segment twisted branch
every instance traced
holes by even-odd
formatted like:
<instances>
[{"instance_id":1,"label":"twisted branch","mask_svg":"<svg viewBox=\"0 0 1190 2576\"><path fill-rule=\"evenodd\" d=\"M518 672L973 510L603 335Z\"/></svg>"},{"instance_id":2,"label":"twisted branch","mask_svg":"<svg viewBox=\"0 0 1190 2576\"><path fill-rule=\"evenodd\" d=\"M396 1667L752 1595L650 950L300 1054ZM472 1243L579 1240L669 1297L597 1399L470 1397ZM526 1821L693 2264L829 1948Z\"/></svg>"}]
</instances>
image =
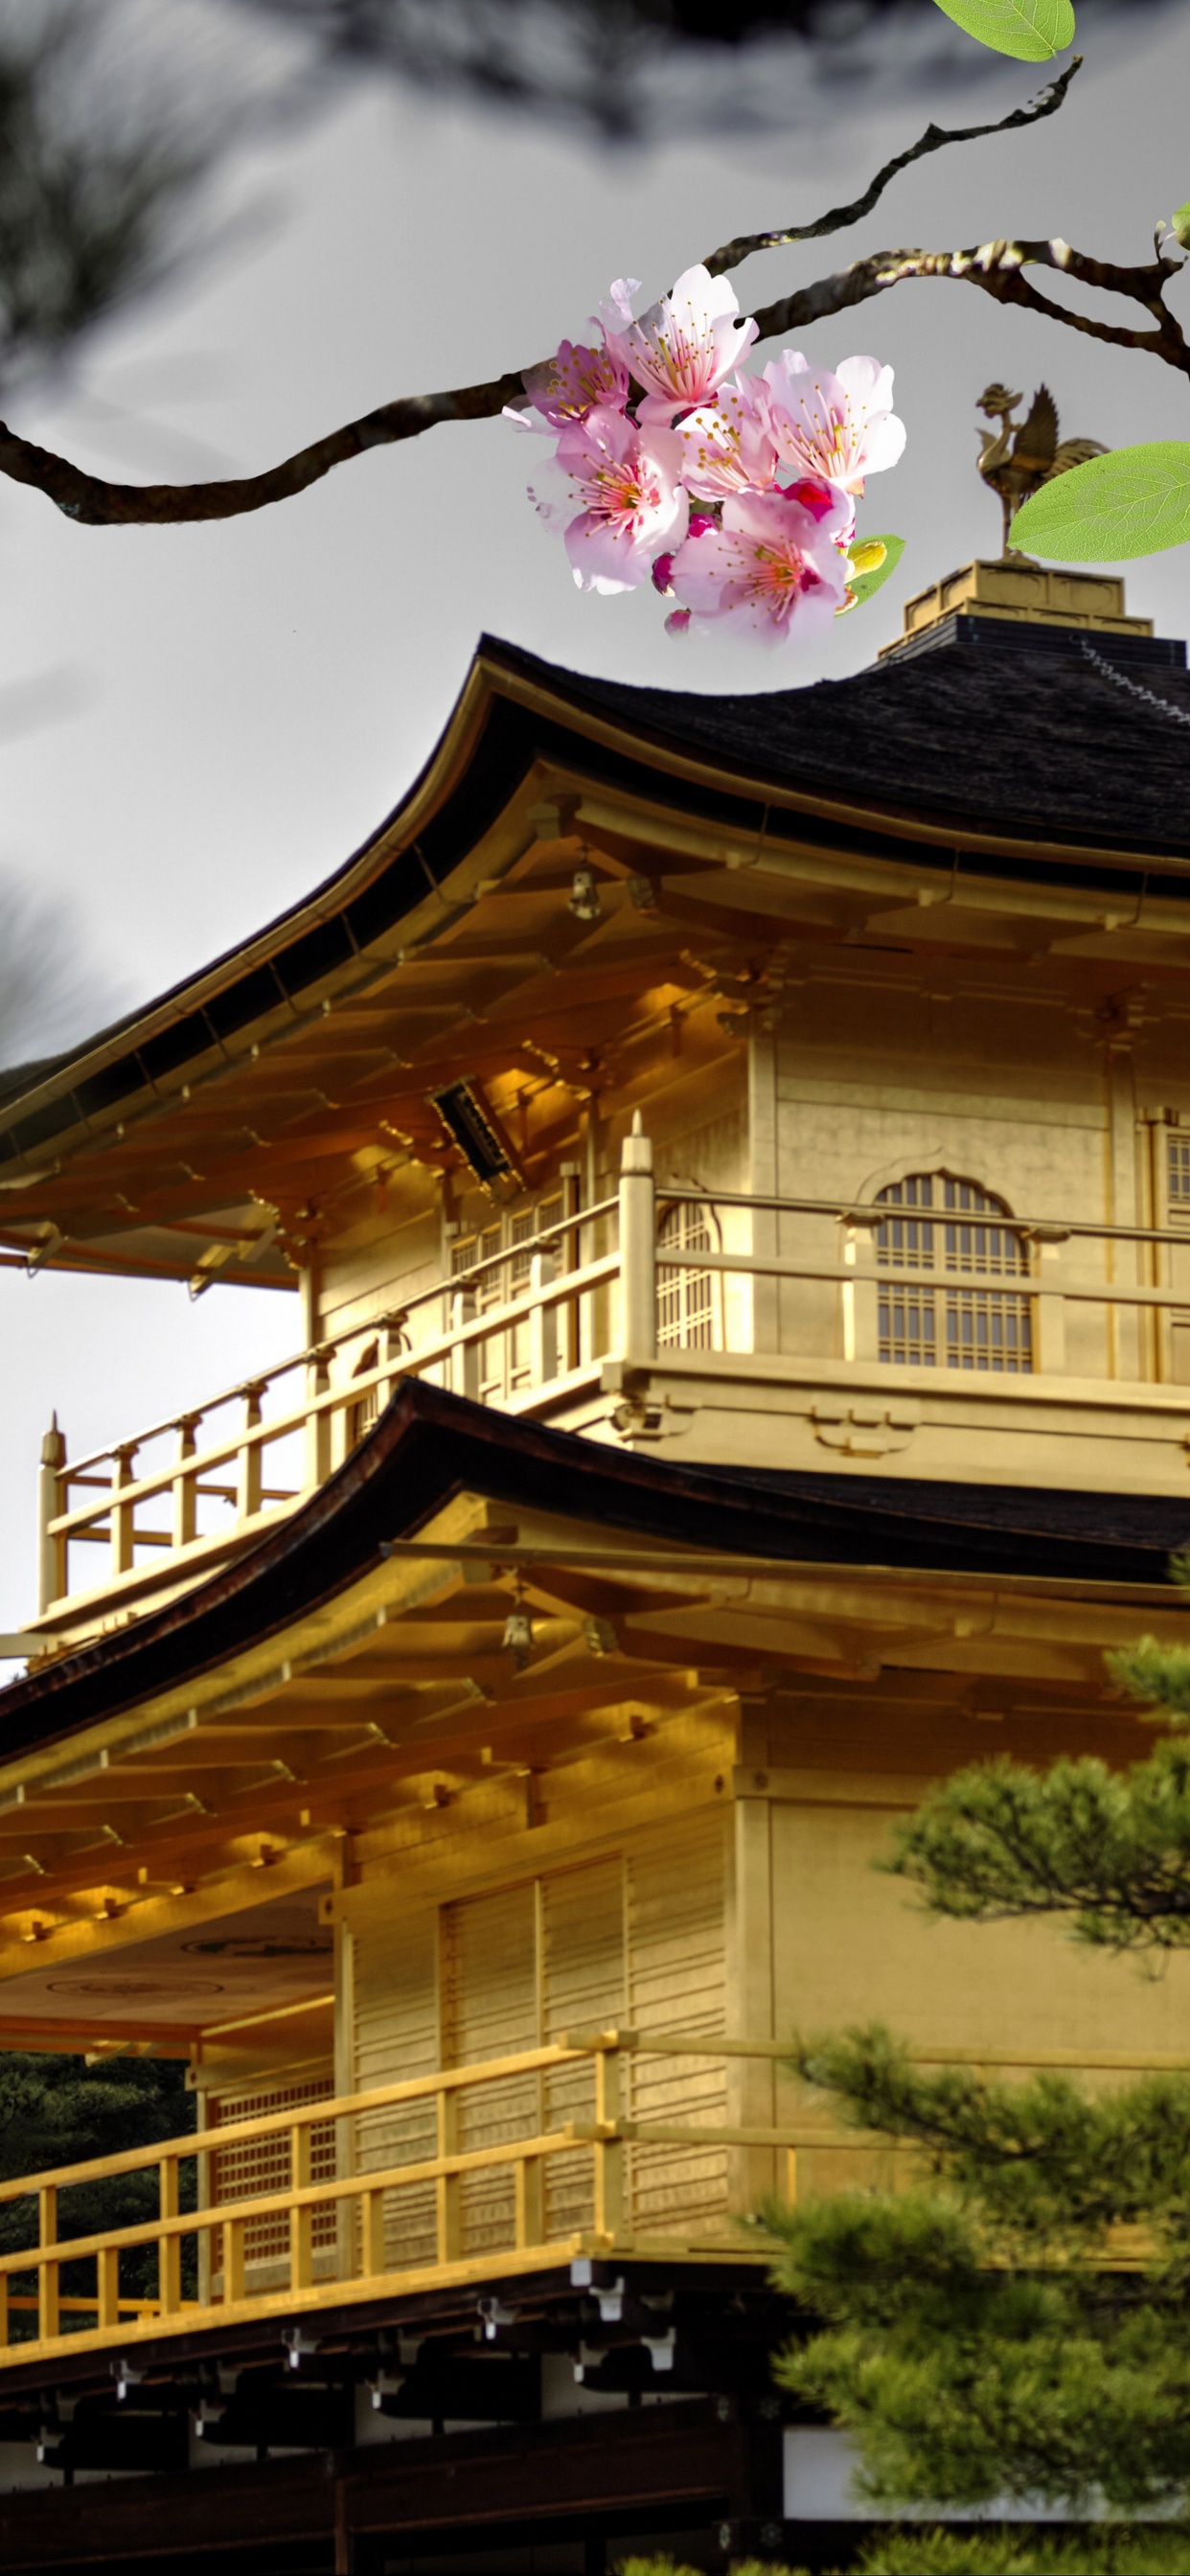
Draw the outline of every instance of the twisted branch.
<instances>
[{"instance_id":1,"label":"twisted branch","mask_svg":"<svg viewBox=\"0 0 1190 2576\"><path fill-rule=\"evenodd\" d=\"M946 277L975 285L1001 302L1015 304L1103 341L1148 351L1190 375L1190 350L1179 326L1164 304L1164 290L1181 263L1161 255L1144 267L1126 268L1095 260L1060 241L997 241L964 251L893 250L877 252L766 307L756 316L762 339L800 329L831 314L844 312L911 278ZM366 450L411 439L440 424L493 418L522 394L524 370L516 369L484 384L397 399L326 435L257 475L184 485L126 485L100 479L0 425L0 474L42 492L69 518L86 525L170 525L231 519L293 497ZM784 246L850 225L870 209L892 177L915 160L946 145L1033 123L1060 107L1081 59L1034 100L993 126L949 131L930 126L914 147L887 163L855 204L832 210L808 226L737 238L708 257L707 268L719 274L756 250ZM1025 266L1049 266L1097 290L1132 298L1150 314L1155 328L1144 332L1097 321L1057 304L1022 276Z\"/></svg>"},{"instance_id":2,"label":"twisted branch","mask_svg":"<svg viewBox=\"0 0 1190 2576\"><path fill-rule=\"evenodd\" d=\"M932 123L915 145L886 163L861 196L847 206L835 208L808 225L738 236L706 257L704 264L711 275L722 274L756 252L816 238L852 226L872 210L890 181L910 164L949 144L975 140L1032 124L1055 113L1063 103L1070 84L1083 63L1083 56L1076 55L1063 73L1032 100L995 123L968 129L942 129Z\"/></svg>"}]
</instances>

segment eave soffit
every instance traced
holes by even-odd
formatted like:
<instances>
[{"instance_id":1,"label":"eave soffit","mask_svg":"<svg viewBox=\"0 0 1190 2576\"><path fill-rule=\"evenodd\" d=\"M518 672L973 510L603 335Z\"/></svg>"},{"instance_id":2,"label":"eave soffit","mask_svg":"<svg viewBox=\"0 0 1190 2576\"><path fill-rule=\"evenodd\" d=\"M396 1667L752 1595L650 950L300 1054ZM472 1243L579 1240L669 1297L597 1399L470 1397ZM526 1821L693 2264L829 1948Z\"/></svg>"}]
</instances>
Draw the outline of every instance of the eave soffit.
<instances>
[{"instance_id":1,"label":"eave soffit","mask_svg":"<svg viewBox=\"0 0 1190 2576\"><path fill-rule=\"evenodd\" d=\"M227 1277L262 1286L292 1284L302 1214L332 1170L339 1190L363 1186L410 1158L434 1176L453 1156L426 1095L479 1062L543 1089L552 1067L572 1099L586 1096L588 1069L609 1029L647 1003L659 1027L701 1001L736 1000L731 978L762 983L776 952L874 948L915 961L961 948L998 970L1052 956L1060 980L1094 983L1108 968L1167 975L1180 971L1190 906L1152 894L1143 853L1010 838L765 777L584 703L582 683L485 640L438 746L409 795L373 840L308 899L190 981L51 1069L0 1108L0 1235L13 1258L186 1277L208 1246ZM602 1011L565 1063L552 1042L574 999L576 974ZM601 916L594 928L571 918L566 896L580 852L596 871ZM1176 895L1190 861L1155 860Z\"/></svg>"}]
</instances>

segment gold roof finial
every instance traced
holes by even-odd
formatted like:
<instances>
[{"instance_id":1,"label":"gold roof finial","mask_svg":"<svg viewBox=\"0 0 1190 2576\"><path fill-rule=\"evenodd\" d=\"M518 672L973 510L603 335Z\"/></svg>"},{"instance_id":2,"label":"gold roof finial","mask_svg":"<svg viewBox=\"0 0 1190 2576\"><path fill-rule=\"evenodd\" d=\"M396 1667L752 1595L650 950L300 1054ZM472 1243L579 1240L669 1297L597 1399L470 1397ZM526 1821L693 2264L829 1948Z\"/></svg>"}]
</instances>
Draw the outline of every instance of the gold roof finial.
<instances>
[{"instance_id":1,"label":"gold roof finial","mask_svg":"<svg viewBox=\"0 0 1190 2576\"><path fill-rule=\"evenodd\" d=\"M1076 437L1058 444L1058 412L1046 385L1040 385L1025 422L1017 425L1011 415L1024 396L992 382L979 398L978 407L989 419L1000 419L1000 432L982 431L978 469L985 482L999 494L1003 516L1003 559L1012 557L1011 526L1015 514L1027 499L1047 481L1094 456L1109 452L1099 441Z\"/></svg>"}]
</instances>

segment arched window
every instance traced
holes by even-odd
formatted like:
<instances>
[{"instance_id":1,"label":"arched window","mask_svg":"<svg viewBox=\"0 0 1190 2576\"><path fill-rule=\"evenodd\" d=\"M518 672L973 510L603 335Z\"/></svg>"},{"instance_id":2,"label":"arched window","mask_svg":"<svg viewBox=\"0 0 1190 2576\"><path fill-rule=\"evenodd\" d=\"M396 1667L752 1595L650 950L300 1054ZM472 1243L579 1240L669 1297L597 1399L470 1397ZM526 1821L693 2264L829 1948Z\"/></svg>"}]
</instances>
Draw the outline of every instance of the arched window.
<instances>
[{"instance_id":1,"label":"arched window","mask_svg":"<svg viewBox=\"0 0 1190 2576\"><path fill-rule=\"evenodd\" d=\"M938 1272L939 1287L882 1277L879 1284L879 1358L892 1362L1006 1373L1029 1373L1033 1367L1029 1294L991 1287L965 1288L959 1284L964 1273L1004 1279L1029 1277L1028 1249L1001 1202L974 1183L941 1175L911 1175L878 1191L877 1202L890 1210L876 1233L877 1264L883 1272Z\"/></svg>"},{"instance_id":2,"label":"arched window","mask_svg":"<svg viewBox=\"0 0 1190 2576\"><path fill-rule=\"evenodd\" d=\"M708 1268L667 1266L666 1253L684 1255L684 1262L718 1249L716 1221L708 1205L685 1199L662 1209L657 1229L657 1336L659 1348L717 1348L720 1343L715 1273Z\"/></svg>"}]
</instances>

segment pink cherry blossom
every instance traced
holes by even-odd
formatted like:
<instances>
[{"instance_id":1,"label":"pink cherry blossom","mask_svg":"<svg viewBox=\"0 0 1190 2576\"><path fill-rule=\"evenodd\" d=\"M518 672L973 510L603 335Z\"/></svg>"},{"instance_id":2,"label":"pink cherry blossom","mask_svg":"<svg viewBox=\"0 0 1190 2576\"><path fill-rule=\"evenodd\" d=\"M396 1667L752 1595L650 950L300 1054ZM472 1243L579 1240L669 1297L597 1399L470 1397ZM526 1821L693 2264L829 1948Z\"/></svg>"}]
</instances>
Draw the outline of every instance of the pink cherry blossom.
<instances>
[{"instance_id":1,"label":"pink cherry blossom","mask_svg":"<svg viewBox=\"0 0 1190 2576\"><path fill-rule=\"evenodd\" d=\"M605 346L562 341L554 358L524 372L526 401L505 407L504 416L520 429L561 432L585 420L594 408L607 407L622 410L628 398L628 367ZM589 326L594 335L602 327L594 319ZM530 418L530 409L542 417Z\"/></svg>"},{"instance_id":2,"label":"pink cherry blossom","mask_svg":"<svg viewBox=\"0 0 1190 2576\"><path fill-rule=\"evenodd\" d=\"M865 475L896 464L905 446L905 426L891 410L893 371L868 355L844 359L837 372L813 367L799 351L787 350L765 370L773 432L782 462L796 472L808 474L862 497Z\"/></svg>"},{"instance_id":3,"label":"pink cherry blossom","mask_svg":"<svg viewBox=\"0 0 1190 2576\"><path fill-rule=\"evenodd\" d=\"M835 494L831 510L819 516L794 499L771 493L738 495L724 502L721 527L687 539L674 556L671 588L699 627L741 631L771 646L823 632L846 602L846 566L838 542L851 523L847 496ZM666 623L670 632L680 631L672 617Z\"/></svg>"},{"instance_id":4,"label":"pink cherry blossom","mask_svg":"<svg viewBox=\"0 0 1190 2576\"><path fill-rule=\"evenodd\" d=\"M688 413L677 426L683 452L683 480L691 492L702 499L722 499L746 490L770 490L777 476L779 458L770 420L766 385L759 378L737 375L720 389L715 402Z\"/></svg>"},{"instance_id":5,"label":"pink cherry blossom","mask_svg":"<svg viewBox=\"0 0 1190 2576\"><path fill-rule=\"evenodd\" d=\"M700 264L684 272L671 291L633 323L627 297L628 281L619 281L612 291L613 306L603 308L608 347L646 389L639 413L642 421L670 423L675 412L705 404L739 363L757 335L757 324L752 319L740 320L736 296L725 278L714 279Z\"/></svg>"},{"instance_id":6,"label":"pink cherry blossom","mask_svg":"<svg viewBox=\"0 0 1190 2576\"><path fill-rule=\"evenodd\" d=\"M680 449L674 434L659 428L639 429L618 410L598 406L561 436L552 472L554 488L530 493L546 522L564 526L566 547L578 587L608 593L637 587L649 577L651 556L668 540L678 546L687 532L688 498L680 483Z\"/></svg>"}]
</instances>

